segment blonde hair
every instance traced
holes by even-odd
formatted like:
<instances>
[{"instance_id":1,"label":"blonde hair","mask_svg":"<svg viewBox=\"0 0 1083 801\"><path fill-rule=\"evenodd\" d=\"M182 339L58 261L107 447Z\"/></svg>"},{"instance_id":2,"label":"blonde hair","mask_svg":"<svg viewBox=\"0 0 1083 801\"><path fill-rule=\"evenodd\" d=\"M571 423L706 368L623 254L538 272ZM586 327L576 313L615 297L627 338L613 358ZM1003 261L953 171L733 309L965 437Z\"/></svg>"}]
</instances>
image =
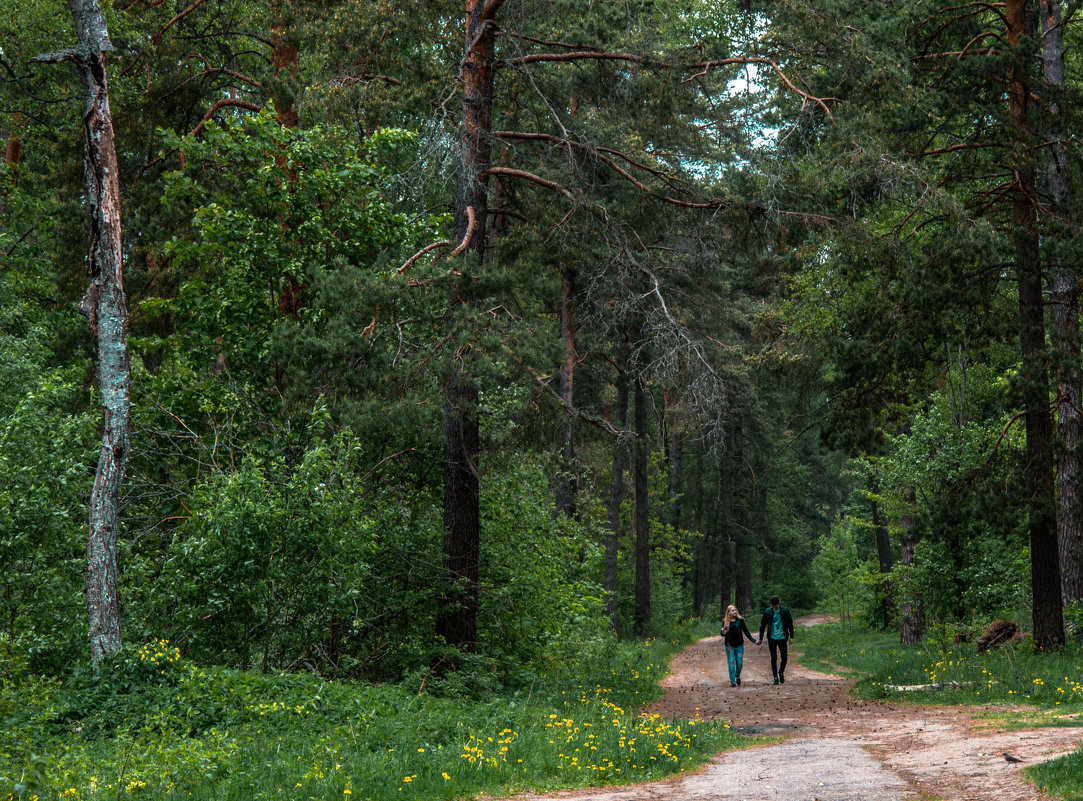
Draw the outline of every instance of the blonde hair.
<instances>
[{"instance_id":1,"label":"blonde hair","mask_svg":"<svg viewBox=\"0 0 1083 801\"><path fill-rule=\"evenodd\" d=\"M723 622L724 631L728 628L734 620L742 618L739 611L735 605L732 604L727 607Z\"/></svg>"}]
</instances>

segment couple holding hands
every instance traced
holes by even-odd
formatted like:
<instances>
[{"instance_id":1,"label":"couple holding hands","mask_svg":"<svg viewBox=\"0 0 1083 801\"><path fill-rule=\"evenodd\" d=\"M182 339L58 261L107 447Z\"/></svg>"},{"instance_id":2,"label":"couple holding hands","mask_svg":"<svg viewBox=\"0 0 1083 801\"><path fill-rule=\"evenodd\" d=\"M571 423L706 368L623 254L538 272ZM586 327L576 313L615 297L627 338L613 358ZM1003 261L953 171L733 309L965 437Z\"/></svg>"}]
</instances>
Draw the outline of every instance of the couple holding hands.
<instances>
[{"instance_id":1,"label":"couple holding hands","mask_svg":"<svg viewBox=\"0 0 1083 801\"><path fill-rule=\"evenodd\" d=\"M731 688L740 685L743 662L743 638L747 637L752 643L762 645L766 633L770 651L773 683L777 685L785 682L784 672L788 661L788 646L794 639L794 626L791 612L781 604L777 595L769 599L770 606L765 609L761 618L758 641L752 635L735 605L727 606L721 633L725 642Z\"/></svg>"}]
</instances>

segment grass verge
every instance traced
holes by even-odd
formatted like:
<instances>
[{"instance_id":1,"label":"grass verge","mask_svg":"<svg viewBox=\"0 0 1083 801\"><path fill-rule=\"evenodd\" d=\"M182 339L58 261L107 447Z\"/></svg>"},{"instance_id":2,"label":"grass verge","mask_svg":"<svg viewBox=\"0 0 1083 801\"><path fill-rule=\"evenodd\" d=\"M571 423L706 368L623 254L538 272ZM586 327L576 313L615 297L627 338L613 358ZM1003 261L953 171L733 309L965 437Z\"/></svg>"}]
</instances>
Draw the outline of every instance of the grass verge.
<instances>
[{"instance_id":1,"label":"grass verge","mask_svg":"<svg viewBox=\"0 0 1083 801\"><path fill-rule=\"evenodd\" d=\"M963 705L983 707L976 715L990 726L1005 730L1024 728L1083 725L1083 644L1077 637L1059 652L1044 654L1034 654L1029 640L1021 640L979 655L973 643L944 643L926 642L911 646L900 646L897 633L865 632L842 628L836 623L801 629L800 646L804 653L801 663L813 669L836 674L839 666L849 669L858 680L854 690L858 697L934 705ZM1047 793L1060 798L1083 801L1083 750L1026 770L1025 775Z\"/></svg>"},{"instance_id":2,"label":"grass verge","mask_svg":"<svg viewBox=\"0 0 1083 801\"><path fill-rule=\"evenodd\" d=\"M565 678L531 690L488 699L438 698L407 687L323 681L314 676L253 674L189 664L168 643L158 642L127 650L101 674L76 675L66 684L27 677L0 686L0 798L38 799L335 799L383 801L390 799L459 799L484 794L500 796L523 790L641 782L699 765L716 752L748 742L723 724L697 720L669 720L637 714L640 706L656 697L671 654L697 635L690 630L678 638L616 645L589 677Z\"/></svg>"}]
</instances>

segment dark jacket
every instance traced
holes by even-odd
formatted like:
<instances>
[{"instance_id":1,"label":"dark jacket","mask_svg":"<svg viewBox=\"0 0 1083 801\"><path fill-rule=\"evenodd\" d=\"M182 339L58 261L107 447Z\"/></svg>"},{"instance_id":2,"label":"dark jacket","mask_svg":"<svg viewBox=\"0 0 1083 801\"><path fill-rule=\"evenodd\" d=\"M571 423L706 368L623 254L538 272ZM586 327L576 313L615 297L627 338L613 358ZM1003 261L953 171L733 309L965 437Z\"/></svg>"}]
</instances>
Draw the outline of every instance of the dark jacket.
<instances>
[{"instance_id":1,"label":"dark jacket","mask_svg":"<svg viewBox=\"0 0 1083 801\"><path fill-rule=\"evenodd\" d=\"M752 636L744 619L737 617L728 627L722 629L722 635L724 636L726 645L731 647L735 647L743 645L742 635L752 642L756 642Z\"/></svg>"},{"instance_id":2,"label":"dark jacket","mask_svg":"<svg viewBox=\"0 0 1083 801\"><path fill-rule=\"evenodd\" d=\"M779 612L781 616L784 634L784 638L794 639L794 625L791 613L786 607L780 605ZM771 607L767 607L764 611L760 624L759 635L761 639L764 637L764 632L770 630L774 613L774 611Z\"/></svg>"}]
</instances>

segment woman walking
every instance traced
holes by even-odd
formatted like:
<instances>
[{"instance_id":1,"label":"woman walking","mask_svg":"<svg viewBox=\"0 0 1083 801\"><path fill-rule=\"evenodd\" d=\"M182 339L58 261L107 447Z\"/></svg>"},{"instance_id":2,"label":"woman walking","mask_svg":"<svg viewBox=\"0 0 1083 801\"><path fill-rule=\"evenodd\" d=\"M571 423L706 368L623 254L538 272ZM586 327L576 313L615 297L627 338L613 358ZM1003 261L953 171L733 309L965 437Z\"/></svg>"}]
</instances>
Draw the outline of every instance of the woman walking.
<instances>
[{"instance_id":1,"label":"woman walking","mask_svg":"<svg viewBox=\"0 0 1083 801\"><path fill-rule=\"evenodd\" d=\"M735 605L729 605L726 610L721 633L724 637L731 688L741 685L741 674L743 663L744 637L755 644L756 640L751 634L745 622Z\"/></svg>"}]
</instances>

